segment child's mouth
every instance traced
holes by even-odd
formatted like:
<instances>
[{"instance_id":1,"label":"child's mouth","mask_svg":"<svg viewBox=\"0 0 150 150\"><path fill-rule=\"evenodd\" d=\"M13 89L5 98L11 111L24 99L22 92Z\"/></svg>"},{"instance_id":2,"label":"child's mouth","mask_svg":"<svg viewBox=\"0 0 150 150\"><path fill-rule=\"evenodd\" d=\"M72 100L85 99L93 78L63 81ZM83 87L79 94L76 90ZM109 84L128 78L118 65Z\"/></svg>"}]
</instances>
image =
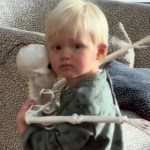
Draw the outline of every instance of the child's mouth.
<instances>
[{"instance_id":1,"label":"child's mouth","mask_svg":"<svg viewBox=\"0 0 150 150\"><path fill-rule=\"evenodd\" d=\"M72 65L68 64L64 64L59 67L61 68L67 68L65 69L69 68L72 68Z\"/></svg>"}]
</instances>

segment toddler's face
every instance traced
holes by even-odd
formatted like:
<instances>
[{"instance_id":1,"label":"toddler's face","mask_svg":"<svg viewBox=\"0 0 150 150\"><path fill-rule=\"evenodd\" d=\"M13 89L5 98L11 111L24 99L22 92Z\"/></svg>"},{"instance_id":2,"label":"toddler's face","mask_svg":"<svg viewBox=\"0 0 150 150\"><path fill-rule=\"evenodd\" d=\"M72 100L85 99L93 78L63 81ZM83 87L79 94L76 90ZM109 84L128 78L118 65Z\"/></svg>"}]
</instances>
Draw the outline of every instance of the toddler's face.
<instances>
[{"instance_id":1,"label":"toddler's face","mask_svg":"<svg viewBox=\"0 0 150 150\"><path fill-rule=\"evenodd\" d=\"M59 75L66 78L73 78L78 77L85 74L89 73L95 69L95 65L97 65L97 59L98 49L98 45L94 44L91 37L88 33L84 33L78 34L74 39L74 36L64 31L63 31L56 35L55 35L51 38L49 40L47 44L48 50L49 59L52 66L55 72Z\"/></svg>"}]
</instances>

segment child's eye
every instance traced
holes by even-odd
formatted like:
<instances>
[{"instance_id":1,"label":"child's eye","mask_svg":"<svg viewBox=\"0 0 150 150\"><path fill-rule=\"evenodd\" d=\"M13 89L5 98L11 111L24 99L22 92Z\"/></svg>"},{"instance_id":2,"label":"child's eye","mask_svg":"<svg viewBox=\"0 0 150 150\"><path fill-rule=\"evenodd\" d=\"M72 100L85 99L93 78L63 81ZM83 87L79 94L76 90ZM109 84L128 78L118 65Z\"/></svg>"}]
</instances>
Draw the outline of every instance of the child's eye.
<instances>
[{"instance_id":1,"label":"child's eye","mask_svg":"<svg viewBox=\"0 0 150 150\"><path fill-rule=\"evenodd\" d=\"M75 49L79 49L83 46L80 44L74 44L73 47Z\"/></svg>"},{"instance_id":2,"label":"child's eye","mask_svg":"<svg viewBox=\"0 0 150 150\"><path fill-rule=\"evenodd\" d=\"M52 45L52 50L60 50L61 48L61 46L57 45L53 46Z\"/></svg>"}]
</instances>

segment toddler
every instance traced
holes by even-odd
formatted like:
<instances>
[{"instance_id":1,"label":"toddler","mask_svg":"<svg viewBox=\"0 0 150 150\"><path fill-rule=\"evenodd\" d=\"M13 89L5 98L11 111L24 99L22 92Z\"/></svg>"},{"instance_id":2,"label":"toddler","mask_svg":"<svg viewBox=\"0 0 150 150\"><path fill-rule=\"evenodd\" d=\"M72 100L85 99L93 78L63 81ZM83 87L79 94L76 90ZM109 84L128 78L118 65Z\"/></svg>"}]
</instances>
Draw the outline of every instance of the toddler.
<instances>
[{"instance_id":1,"label":"toddler","mask_svg":"<svg viewBox=\"0 0 150 150\"><path fill-rule=\"evenodd\" d=\"M115 117L121 115L113 90L111 81L108 74L107 70L101 65L105 59L107 54L108 40L108 24L105 16L98 6L92 3L81 0L62 0L54 10L49 15L46 22L45 32L46 36L46 45L48 53L49 61L55 73L59 76L66 78L67 84L63 89L60 98L60 106L56 113L59 116L69 116L74 114L83 115L94 115L108 117ZM23 131L22 138L25 150L126 150L125 144L123 126L119 124L109 123L110 124L100 123L95 124L91 123L83 123L76 125L65 123L55 124L49 126L37 125L33 124L29 126Z\"/></svg>"}]
</instances>

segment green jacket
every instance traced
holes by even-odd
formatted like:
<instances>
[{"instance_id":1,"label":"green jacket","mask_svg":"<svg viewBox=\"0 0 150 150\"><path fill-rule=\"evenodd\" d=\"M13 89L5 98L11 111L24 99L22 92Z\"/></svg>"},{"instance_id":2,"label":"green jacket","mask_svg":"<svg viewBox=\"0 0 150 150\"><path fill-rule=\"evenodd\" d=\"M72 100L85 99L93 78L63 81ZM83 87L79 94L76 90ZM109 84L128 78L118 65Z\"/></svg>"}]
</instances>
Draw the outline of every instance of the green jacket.
<instances>
[{"instance_id":1,"label":"green jacket","mask_svg":"<svg viewBox=\"0 0 150 150\"><path fill-rule=\"evenodd\" d=\"M125 142L124 137L123 125L111 123L96 123L98 124L90 123L83 123L76 125L71 124L67 123L62 123L60 124L54 124L50 127L46 127L41 125L37 125L33 124L28 127L22 136L23 145L25 150L126 150ZM90 79L83 81L76 86L67 90L63 89L60 99L60 108L57 110L56 115L60 115L65 116L71 115L75 113L79 115L87 115L110 116L121 116L120 111L112 88L112 84L107 71L103 70L101 73Z\"/></svg>"}]
</instances>

